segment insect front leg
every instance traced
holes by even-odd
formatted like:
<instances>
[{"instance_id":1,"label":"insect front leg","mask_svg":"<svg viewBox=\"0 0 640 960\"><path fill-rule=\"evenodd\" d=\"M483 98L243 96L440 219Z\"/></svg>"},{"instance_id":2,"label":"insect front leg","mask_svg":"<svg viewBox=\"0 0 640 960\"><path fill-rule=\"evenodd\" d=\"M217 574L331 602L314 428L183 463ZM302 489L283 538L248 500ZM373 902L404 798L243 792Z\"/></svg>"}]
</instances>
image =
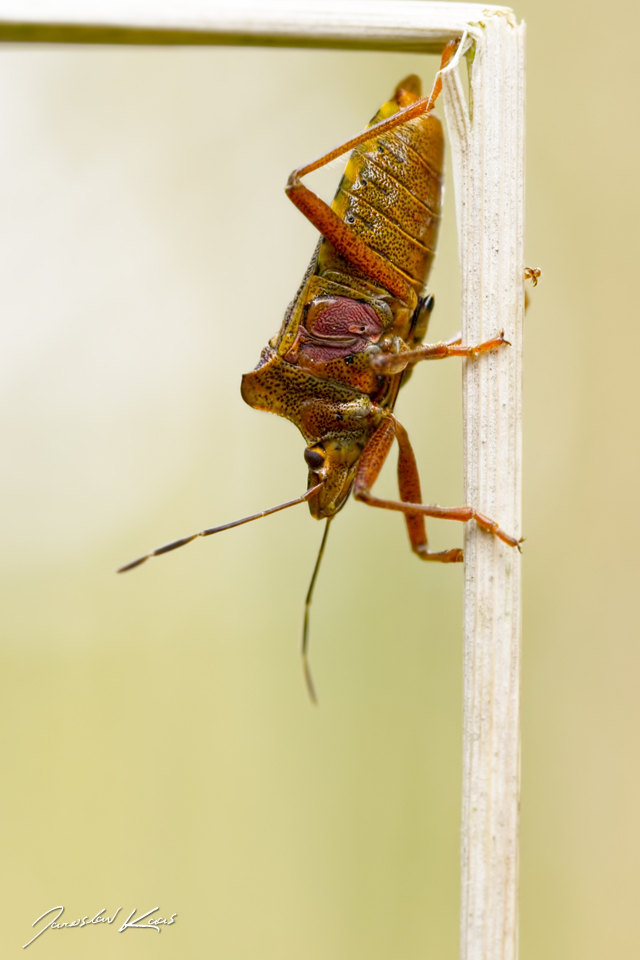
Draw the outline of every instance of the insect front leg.
<instances>
[{"instance_id":1,"label":"insect front leg","mask_svg":"<svg viewBox=\"0 0 640 960\"><path fill-rule=\"evenodd\" d=\"M403 501L421 502L420 483L416 460L406 432L394 418L389 417L384 420L370 440L362 454L354 486L354 496L370 505L385 507L393 501L384 501L372 496L370 491L377 478L396 436L399 442L398 479L400 495ZM406 511L405 519L412 549L421 559L446 563L463 561L463 551L459 549L437 552L429 551L424 514Z\"/></svg>"},{"instance_id":2,"label":"insect front leg","mask_svg":"<svg viewBox=\"0 0 640 960\"><path fill-rule=\"evenodd\" d=\"M405 515L412 548L423 559L444 562L458 562L463 559L462 551L456 549L439 553L429 553L424 522L424 516L466 522L473 520L485 531L497 537L507 545L520 549L518 540L501 529L497 523L471 507L466 506L445 508L435 505L427 505L420 502L421 496L417 466L407 433L395 418L389 415L382 422L367 444L362 454L354 484L354 497L371 506L401 512ZM395 501L376 497L370 492L393 443L394 436L398 440L400 455L398 467L400 495L415 497L415 501ZM417 523L421 518L422 527Z\"/></svg>"}]
</instances>

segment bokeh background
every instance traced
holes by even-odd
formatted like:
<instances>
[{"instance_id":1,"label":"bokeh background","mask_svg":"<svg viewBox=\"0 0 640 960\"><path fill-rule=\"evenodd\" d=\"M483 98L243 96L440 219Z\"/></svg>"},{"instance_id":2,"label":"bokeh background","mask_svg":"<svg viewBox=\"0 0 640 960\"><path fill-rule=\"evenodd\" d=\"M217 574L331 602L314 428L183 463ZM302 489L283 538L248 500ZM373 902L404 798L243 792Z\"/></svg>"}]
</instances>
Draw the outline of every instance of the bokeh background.
<instances>
[{"instance_id":1,"label":"bokeh background","mask_svg":"<svg viewBox=\"0 0 640 960\"><path fill-rule=\"evenodd\" d=\"M276 328L315 246L314 231L286 200L282 188L291 169L359 130L404 74L418 71L430 85L437 58L381 53L240 49L138 49L5 46L0 55L0 150L2 363L2 602L3 956L19 952L37 915L62 903L68 919L120 907L179 916L162 935L104 927L48 932L28 949L48 958L210 957L231 960L450 958L457 956L461 735L461 570L422 565L410 554L401 519L351 503L333 527L313 613L311 654L321 705L307 703L298 656L302 603L322 531L302 507L196 544L119 578L113 568L161 542L293 498L305 488L304 445L292 425L244 406L238 384ZM583 960L637 956L640 949L640 811L638 588L638 243L637 4L522 0L516 12L528 22L528 263L545 271L527 314L521 900L521 960ZM418 370L397 406L415 444L427 498L452 505L461 499L460 368L454 361ZM446 337L459 329L458 273L452 187L432 287L437 299L432 335ZM449 547L461 543L461 529L431 522L433 543ZM318 186L329 196L340 174L334 168ZM394 489L390 463L380 489Z\"/></svg>"}]
</instances>

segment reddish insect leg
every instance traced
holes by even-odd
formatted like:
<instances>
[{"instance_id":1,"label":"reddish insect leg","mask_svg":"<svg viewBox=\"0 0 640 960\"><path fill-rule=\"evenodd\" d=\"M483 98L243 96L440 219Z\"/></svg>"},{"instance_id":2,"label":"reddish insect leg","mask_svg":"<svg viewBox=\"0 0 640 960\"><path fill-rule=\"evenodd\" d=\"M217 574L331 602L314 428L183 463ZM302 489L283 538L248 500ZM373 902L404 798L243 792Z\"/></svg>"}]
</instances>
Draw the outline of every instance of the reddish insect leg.
<instances>
[{"instance_id":1,"label":"reddish insect leg","mask_svg":"<svg viewBox=\"0 0 640 960\"><path fill-rule=\"evenodd\" d=\"M387 507L391 509L402 509L404 513L412 549L421 559L440 562L459 562L463 560L463 553L460 549L438 552L430 552L428 545L424 514L404 510L404 504L389 505L396 502L380 500L370 494L370 490L377 478L391 448L395 436L401 431L406 442L400 443L400 452L398 464L398 477L401 499L420 503L421 499L420 484L416 461L406 433L402 427L392 418L385 418L365 448L361 458L354 486L354 497L373 506Z\"/></svg>"},{"instance_id":2,"label":"reddish insect leg","mask_svg":"<svg viewBox=\"0 0 640 960\"><path fill-rule=\"evenodd\" d=\"M458 549L437 553L428 553L424 516L466 522L473 519L483 530L496 536L506 544L519 549L519 541L502 530L495 521L467 506L446 508L435 505L427 505L420 502L421 496L417 466L407 433L395 418L387 417L381 423L363 451L354 485L354 497L372 506L404 513L413 550L423 559L444 562L457 562L463 559L462 551ZM395 435L400 449L398 471L401 501L396 501L378 498L371 493L371 489L379 474L393 441ZM411 497L413 502L405 500L404 497Z\"/></svg>"},{"instance_id":3,"label":"reddish insect leg","mask_svg":"<svg viewBox=\"0 0 640 960\"><path fill-rule=\"evenodd\" d=\"M395 354L376 353L371 356L371 364L377 372L390 375L401 371L409 363L415 363L422 360L441 359L453 356L458 357L474 357L510 344L505 338L502 330L498 336L480 344L472 346L461 345L459 338L441 343L420 345L414 349Z\"/></svg>"},{"instance_id":4,"label":"reddish insect leg","mask_svg":"<svg viewBox=\"0 0 640 960\"><path fill-rule=\"evenodd\" d=\"M401 425L396 421L394 426L399 445L398 472L398 482L401 501L405 502L422 503L419 474L415 457L407 433ZM459 549L437 552L430 551L428 545L425 518L424 514L416 514L404 513L412 549L421 559L442 562L461 562L463 558L463 551Z\"/></svg>"},{"instance_id":5,"label":"reddish insect leg","mask_svg":"<svg viewBox=\"0 0 640 960\"><path fill-rule=\"evenodd\" d=\"M301 183L301 178L314 171L359 145L433 109L442 85L439 73L430 96L421 98L384 120L374 125L308 164L293 171L284 190L294 204L347 261L364 271L371 280L379 283L396 296L408 303L416 299L410 278L388 260L369 247L348 224L343 221L323 200ZM448 63L458 47L459 39L446 44L442 57L440 70Z\"/></svg>"}]
</instances>

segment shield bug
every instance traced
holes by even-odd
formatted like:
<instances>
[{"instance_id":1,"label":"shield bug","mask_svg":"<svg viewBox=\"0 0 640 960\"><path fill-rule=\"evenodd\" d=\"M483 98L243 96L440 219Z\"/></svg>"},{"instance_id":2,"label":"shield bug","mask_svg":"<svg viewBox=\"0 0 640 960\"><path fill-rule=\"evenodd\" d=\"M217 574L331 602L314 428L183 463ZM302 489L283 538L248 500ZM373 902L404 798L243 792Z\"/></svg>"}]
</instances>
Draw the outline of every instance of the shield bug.
<instances>
[{"instance_id":1,"label":"shield bug","mask_svg":"<svg viewBox=\"0 0 640 960\"><path fill-rule=\"evenodd\" d=\"M403 513L412 550L423 560L447 563L463 561L461 549L432 552L428 545L425 516L475 523L513 548L520 544L494 521L469 506L443 507L423 503L415 457L406 431L392 413L398 393L418 361L456 356L471 358L507 345L502 333L476 346L462 345L459 337L442 343L423 344L434 300L423 293L434 257L441 212L444 142L441 124L432 111L442 86L439 73L429 97L422 97L419 77L406 77L362 133L291 174L285 192L322 235L297 293L286 312L280 329L263 350L256 369L242 377L242 397L251 407L281 415L297 425L305 441L304 458L308 469L307 490L300 497L251 516L199 532L164 545L120 568L119 573L135 568L148 559L184 546L198 537L205 537L307 501L313 517L327 522L305 605L302 651L307 686L312 699L316 699L307 659L309 607L331 520L343 507L350 495L371 506ZM351 150L351 155L331 207L301 183L301 178ZM371 491L395 439L399 447L398 476L400 500L377 498ZM458 44L453 40L444 50L440 69L449 61Z\"/></svg>"}]
</instances>

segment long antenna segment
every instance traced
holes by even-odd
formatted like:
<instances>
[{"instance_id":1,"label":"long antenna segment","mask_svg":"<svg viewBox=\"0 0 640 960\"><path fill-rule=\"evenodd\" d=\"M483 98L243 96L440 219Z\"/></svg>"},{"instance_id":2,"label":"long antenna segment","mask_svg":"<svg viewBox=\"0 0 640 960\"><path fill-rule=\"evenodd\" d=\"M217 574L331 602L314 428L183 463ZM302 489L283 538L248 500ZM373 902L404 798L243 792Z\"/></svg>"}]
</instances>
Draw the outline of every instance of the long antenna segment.
<instances>
[{"instance_id":1,"label":"long antenna segment","mask_svg":"<svg viewBox=\"0 0 640 960\"><path fill-rule=\"evenodd\" d=\"M159 547L149 553L138 558L117 569L117 573L126 572L137 567L153 556L158 556L179 548L191 542L199 537L206 537L270 515L290 507L309 500L321 489L321 483L310 488L300 497L268 509L259 513L252 515L212 528L207 528L188 536L176 540Z\"/></svg>"},{"instance_id":2,"label":"long antenna segment","mask_svg":"<svg viewBox=\"0 0 640 960\"><path fill-rule=\"evenodd\" d=\"M328 536L330 524L332 518L327 518L324 531L315 565L305 600L301 652L304 675L307 688L311 702L317 705L318 701L310 669L308 658L309 620L310 608L313 596L314 589L325 548Z\"/></svg>"}]
</instances>

